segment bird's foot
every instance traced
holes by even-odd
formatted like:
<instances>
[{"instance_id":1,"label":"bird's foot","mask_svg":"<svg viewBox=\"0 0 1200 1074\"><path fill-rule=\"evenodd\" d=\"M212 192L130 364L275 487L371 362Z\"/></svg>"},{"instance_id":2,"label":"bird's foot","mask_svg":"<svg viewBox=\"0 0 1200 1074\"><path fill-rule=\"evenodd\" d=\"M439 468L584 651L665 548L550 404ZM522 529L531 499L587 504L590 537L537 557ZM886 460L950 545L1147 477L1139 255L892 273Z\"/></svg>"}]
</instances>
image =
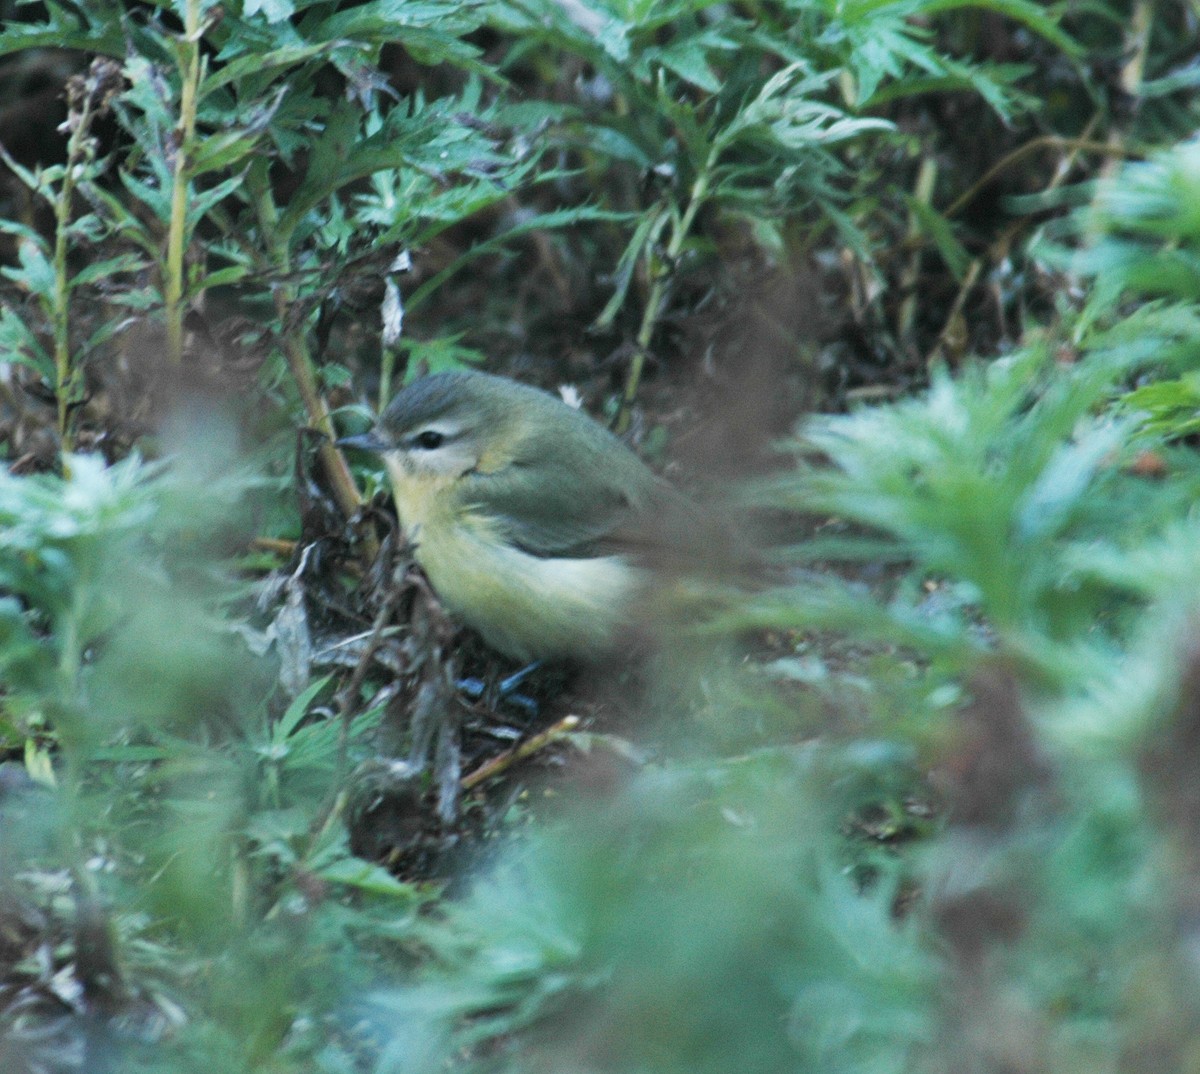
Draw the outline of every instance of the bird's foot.
<instances>
[{"instance_id":1,"label":"bird's foot","mask_svg":"<svg viewBox=\"0 0 1200 1074\"><path fill-rule=\"evenodd\" d=\"M459 690L473 700L487 699L494 706L507 702L524 711L527 715L536 716L539 711L539 704L530 696L516 692L521 684L532 674L542 666L542 660L534 661L502 679L495 684L494 691L489 691L489 684L483 679L476 677L470 677L459 680L456 684Z\"/></svg>"}]
</instances>

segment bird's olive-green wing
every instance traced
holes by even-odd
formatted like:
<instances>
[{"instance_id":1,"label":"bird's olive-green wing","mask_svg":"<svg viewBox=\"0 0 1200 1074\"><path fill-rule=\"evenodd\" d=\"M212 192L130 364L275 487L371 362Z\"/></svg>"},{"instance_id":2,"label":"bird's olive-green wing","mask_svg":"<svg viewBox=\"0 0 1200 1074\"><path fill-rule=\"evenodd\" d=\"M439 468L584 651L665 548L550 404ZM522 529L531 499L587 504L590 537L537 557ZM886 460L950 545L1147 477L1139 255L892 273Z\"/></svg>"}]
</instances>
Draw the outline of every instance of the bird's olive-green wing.
<instances>
[{"instance_id":1,"label":"bird's olive-green wing","mask_svg":"<svg viewBox=\"0 0 1200 1074\"><path fill-rule=\"evenodd\" d=\"M596 555L637 542L644 521L658 505L677 495L651 472L631 451L604 430L576 425L569 429L548 429L520 444L511 461L492 472L467 474L461 484L462 503L493 519L515 546L542 557Z\"/></svg>"}]
</instances>

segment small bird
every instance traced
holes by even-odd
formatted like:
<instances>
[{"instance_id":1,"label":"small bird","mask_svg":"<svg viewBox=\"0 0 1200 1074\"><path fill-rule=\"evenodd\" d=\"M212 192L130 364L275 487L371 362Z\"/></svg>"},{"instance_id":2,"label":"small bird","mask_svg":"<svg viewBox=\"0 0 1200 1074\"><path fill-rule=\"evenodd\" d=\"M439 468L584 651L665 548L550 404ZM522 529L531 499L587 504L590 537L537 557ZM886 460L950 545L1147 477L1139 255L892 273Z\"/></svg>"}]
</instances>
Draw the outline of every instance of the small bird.
<instances>
[{"instance_id":1,"label":"small bird","mask_svg":"<svg viewBox=\"0 0 1200 1074\"><path fill-rule=\"evenodd\" d=\"M451 612L478 631L494 649L520 660L560 657L595 659L620 649L634 626L635 610L664 554L670 555L671 535L687 527L694 514L684 497L654 474L629 447L593 419L550 394L502 377L476 371L430 375L412 382L393 398L370 433L338 440L338 444L380 454L390 475L399 519L432 586Z\"/></svg>"}]
</instances>

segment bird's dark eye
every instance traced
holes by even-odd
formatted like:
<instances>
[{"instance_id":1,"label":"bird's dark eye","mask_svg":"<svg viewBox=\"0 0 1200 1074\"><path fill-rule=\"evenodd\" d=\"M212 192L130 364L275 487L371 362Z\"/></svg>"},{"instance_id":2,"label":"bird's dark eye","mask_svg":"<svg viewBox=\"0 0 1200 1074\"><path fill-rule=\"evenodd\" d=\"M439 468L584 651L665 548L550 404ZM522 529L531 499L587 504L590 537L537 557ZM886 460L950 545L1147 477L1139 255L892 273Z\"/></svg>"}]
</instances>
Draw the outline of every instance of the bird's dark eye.
<instances>
[{"instance_id":1,"label":"bird's dark eye","mask_svg":"<svg viewBox=\"0 0 1200 1074\"><path fill-rule=\"evenodd\" d=\"M445 440L445 436L441 433L434 430L425 430L415 436L412 441L413 446L422 450L434 450L441 446Z\"/></svg>"}]
</instances>

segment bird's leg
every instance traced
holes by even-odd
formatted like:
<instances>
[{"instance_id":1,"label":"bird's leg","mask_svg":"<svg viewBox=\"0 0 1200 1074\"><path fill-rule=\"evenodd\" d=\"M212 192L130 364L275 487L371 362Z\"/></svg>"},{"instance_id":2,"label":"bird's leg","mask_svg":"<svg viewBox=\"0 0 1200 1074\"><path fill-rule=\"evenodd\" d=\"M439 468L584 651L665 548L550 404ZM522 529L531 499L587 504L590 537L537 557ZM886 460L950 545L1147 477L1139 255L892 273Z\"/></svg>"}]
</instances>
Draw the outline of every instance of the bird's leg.
<instances>
[{"instance_id":1,"label":"bird's leg","mask_svg":"<svg viewBox=\"0 0 1200 1074\"><path fill-rule=\"evenodd\" d=\"M538 703L531 697L516 691L525 680L544 665L541 660L535 660L499 681L496 687L495 700L497 704L505 701L521 709L529 716L536 716L539 711Z\"/></svg>"},{"instance_id":2,"label":"bird's leg","mask_svg":"<svg viewBox=\"0 0 1200 1074\"><path fill-rule=\"evenodd\" d=\"M516 692L522 683L543 665L542 660L536 660L502 679L496 684L490 699L493 706L506 701L521 709L531 716L536 716L540 707L533 698ZM464 694L473 700L478 700L488 694L488 685L483 679L476 677L467 677L456 681L456 686Z\"/></svg>"},{"instance_id":3,"label":"bird's leg","mask_svg":"<svg viewBox=\"0 0 1200 1074\"><path fill-rule=\"evenodd\" d=\"M472 700L477 700L481 698L486 691L487 685L483 679L476 677L466 677L461 679L456 680L455 685L465 695Z\"/></svg>"},{"instance_id":4,"label":"bird's leg","mask_svg":"<svg viewBox=\"0 0 1200 1074\"><path fill-rule=\"evenodd\" d=\"M543 666L543 661L539 659L532 662L500 681L497 690L497 699L504 699L510 695L532 674Z\"/></svg>"}]
</instances>

